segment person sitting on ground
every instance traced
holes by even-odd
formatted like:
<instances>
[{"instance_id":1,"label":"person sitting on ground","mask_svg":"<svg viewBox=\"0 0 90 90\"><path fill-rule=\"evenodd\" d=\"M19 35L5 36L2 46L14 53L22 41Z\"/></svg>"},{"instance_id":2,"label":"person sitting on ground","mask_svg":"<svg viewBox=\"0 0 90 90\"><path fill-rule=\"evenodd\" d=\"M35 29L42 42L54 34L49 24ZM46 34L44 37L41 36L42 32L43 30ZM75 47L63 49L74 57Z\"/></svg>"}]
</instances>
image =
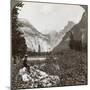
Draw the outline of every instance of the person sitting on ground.
<instances>
[{"instance_id":1,"label":"person sitting on ground","mask_svg":"<svg viewBox=\"0 0 90 90\"><path fill-rule=\"evenodd\" d=\"M21 77L22 81L27 82L31 80L31 78L28 72L27 73L27 69L28 68L24 67L19 70L19 74Z\"/></svg>"},{"instance_id":2,"label":"person sitting on ground","mask_svg":"<svg viewBox=\"0 0 90 90\"><path fill-rule=\"evenodd\" d=\"M26 67L28 72L30 73L30 68L28 64L27 63L27 56L26 54L23 62L23 66Z\"/></svg>"}]
</instances>

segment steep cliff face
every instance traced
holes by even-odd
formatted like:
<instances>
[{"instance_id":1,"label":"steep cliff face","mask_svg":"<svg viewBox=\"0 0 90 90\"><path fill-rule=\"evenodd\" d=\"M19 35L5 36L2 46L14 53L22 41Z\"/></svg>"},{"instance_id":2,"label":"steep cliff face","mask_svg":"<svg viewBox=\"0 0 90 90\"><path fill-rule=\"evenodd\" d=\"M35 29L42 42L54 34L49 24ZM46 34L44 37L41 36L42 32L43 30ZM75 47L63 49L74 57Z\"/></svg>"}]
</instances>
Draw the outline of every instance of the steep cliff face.
<instances>
[{"instance_id":1,"label":"steep cliff face","mask_svg":"<svg viewBox=\"0 0 90 90\"><path fill-rule=\"evenodd\" d=\"M47 52L48 50L48 52L53 50L53 48L55 48L62 40L62 39L66 33L67 32L73 27L74 23L72 22L68 22L68 23L63 30L60 30L60 32L53 31L46 35L45 35L41 33L32 25L26 20L22 19L19 19L18 23L20 27L17 29L23 33L23 36L25 39L28 50L27 48L28 51L33 51L38 52L40 48L41 53L42 52Z\"/></svg>"},{"instance_id":2,"label":"steep cliff face","mask_svg":"<svg viewBox=\"0 0 90 90\"><path fill-rule=\"evenodd\" d=\"M61 42L59 42L59 43L53 50L53 52L58 52L65 49L69 48L70 35L70 33L69 33L71 29L74 25L74 23L72 22L68 22L68 24L62 31L61 33L60 31L60 36L62 36Z\"/></svg>"},{"instance_id":3,"label":"steep cliff face","mask_svg":"<svg viewBox=\"0 0 90 90\"><path fill-rule=\"evenodd\" d=\"M78 50L80 50L87 47L87 29L88 31L87 26L88 28L87 23L87 13L88 15L87 10L87 6L84 6L85 12L83 14L81 19L79 23L73 26L70 31L67 32L60 43L59 43L57 47L55 47L53 51L57 51L57 52L62 50L65 49L70 48Z\"/></svg>"},{"instance_id":4,"label":"steep cliff face","mask_svg":"<svg viewBox=\"0 0 90 90\"><path fill-rule=\"evenodd\" d=\"M82 18L81 22L82 30L82 45L84 49L87 45L88 39L87 40L88 36L88 6L84 6L86 5L82 6L83 7L85 11Z\"/></svg>"},{"instance_id":5,"label":"steep cliff face","mask_svg":"<svg viewBox=\"0 0 90 90\"><path fill-rule=\"evenodd\" d=\"M62 40L65 35L74 25L75 24L71 21L69 21L65 27L63 28L65 29L60 30L60 32L53 31L50 33L49 34L50 38L50 42L54 49L59 43L61 43Z\"/></svg>"},{"instance_id":6,"label":"steep cliff face","mask_svg":"<svg viewBox=\"0 0 90 90\"><path fill-rule=\"evenodd\" d=\"M19 30L23 33L23 37L25 38L26 44L29 51L33 51L38 52L39 48L40 45L40 49L43 53L43 51L47 51L50 47L49 42L47 36L46 36L42 34L32 25L26 20L22 19L20 19L19 22L20 26Z\"/></svg>"},{"instance_id":7,"label":"steep cliff face","mask_svg":"<svg viewBox=\"0 0 90 90\"><path fill-rule=\"evenodd\" d=\"M88 16L86 15L88 15L87 6L82 6L84 9L85 10L79 23L74 26L71 30L72 36L73 36L73 40L71 41L73 41L72 48L75 49L80 50L87 49L87 34L88 30L87 26L88 28L87 24L88 26L87 21ZM76 45L76 46L75 47L75 45Z\"/></svg>"}]
</instances>

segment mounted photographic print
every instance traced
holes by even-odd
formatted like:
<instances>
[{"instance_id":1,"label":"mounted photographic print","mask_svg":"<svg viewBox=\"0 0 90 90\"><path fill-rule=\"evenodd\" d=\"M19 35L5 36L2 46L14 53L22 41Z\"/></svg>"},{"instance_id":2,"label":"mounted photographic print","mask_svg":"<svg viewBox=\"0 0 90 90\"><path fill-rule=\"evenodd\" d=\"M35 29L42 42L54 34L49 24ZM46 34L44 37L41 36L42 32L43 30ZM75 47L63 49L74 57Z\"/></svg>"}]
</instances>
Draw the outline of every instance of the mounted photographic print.
<instances>
[{"instance_id":1,"label":"mounted photographic print","mask_svg":"<svg viewBox=\"0 0 90 90\"><path fill-rule=\"evenodd\" d=\"M87 77L87 63L88 65L87 58L87 52L88 48L87 44L88 34L88 7L87 5L67 4L44 2L23 1L21 1L11 0L11 90L29 89L36 88L58 87L66 86L87 85L88 78Z\"/></svg>"}]
</instances>

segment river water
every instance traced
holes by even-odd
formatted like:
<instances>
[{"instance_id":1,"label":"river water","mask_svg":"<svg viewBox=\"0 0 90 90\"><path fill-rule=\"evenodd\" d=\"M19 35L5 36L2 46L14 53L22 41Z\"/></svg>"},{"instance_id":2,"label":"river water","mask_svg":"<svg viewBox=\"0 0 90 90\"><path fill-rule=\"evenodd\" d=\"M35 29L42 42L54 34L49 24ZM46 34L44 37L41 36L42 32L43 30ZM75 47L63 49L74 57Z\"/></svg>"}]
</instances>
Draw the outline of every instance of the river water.
<instances>
[{"instance_id":1,"label":"river water","mask_svg":"<svg viewBox=\"0 0 90 90\"><path fill-rule=\"evenodd\" d=\"M38 60L39 61L43 61L47 60L47 57L43 57L39 56L41 57L28 57L27 60L30 61L34 61ZM57 57L53 57L53 59L57 59Z\"/></svg>"},{"instance_id":2,"label":"river water","mask_svg":"<svg viewBox=\"0 0 90 90\"><path fill-rule=\"evenodd\" d=\"M37 61L35 60L44 61L48 58L44 57L28 57L28 59L26 60L31 61L35 61L33 60Z\"/></svg>"}]
</instances>

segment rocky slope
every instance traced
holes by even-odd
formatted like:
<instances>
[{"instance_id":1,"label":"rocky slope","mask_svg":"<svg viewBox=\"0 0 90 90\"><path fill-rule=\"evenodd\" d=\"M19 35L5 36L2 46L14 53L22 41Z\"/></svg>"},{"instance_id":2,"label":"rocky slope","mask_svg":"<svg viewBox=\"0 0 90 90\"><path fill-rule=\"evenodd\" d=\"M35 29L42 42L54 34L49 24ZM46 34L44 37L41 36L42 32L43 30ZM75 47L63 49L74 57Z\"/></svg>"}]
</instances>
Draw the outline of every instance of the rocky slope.
<instances>
[{"instance_id":1,"label":"rocky slope","mask_svg":"<svg viewBox=\"0 0 90 90\"><path fill-rule=\"evenodd\" d=\"M60 80L58 76L53 75L49 75L45 72L42 71L38 69L33 66L31 66L30 69L30 73L27 73L27 71L25 67L24 67L20 69L18 74L17 77L20 81L21 83L22 81L24 82L20 84L19 88L37 88L46 87L57 86L60 82ZM21 77L21 81L20 79Z\"/></svg>"}]
</instances>

